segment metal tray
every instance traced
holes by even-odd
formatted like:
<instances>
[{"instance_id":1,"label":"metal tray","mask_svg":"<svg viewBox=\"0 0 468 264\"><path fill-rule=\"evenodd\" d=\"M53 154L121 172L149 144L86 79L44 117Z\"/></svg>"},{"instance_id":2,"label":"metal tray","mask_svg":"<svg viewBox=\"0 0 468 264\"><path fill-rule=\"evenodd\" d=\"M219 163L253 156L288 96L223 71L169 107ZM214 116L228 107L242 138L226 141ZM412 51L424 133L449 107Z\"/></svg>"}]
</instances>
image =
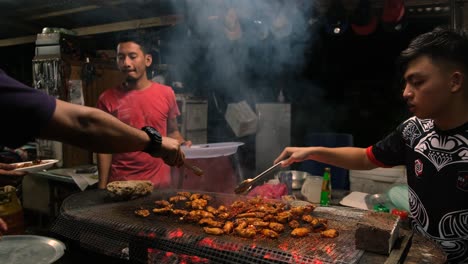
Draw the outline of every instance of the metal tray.
<instances>
[{"instance_id":1,"label":"metal tray","mask_svg":"<svg viewBox=\"0 0 468 264\"><path fill-rule=\"evenodd\" d=\"M9 235L0 238L0 263L5 264L15 264L19 263L26 264L39 264L52 263L62 257L66 246L60 241L49 237L30 235Z\"/></svg>"}]
</instances>

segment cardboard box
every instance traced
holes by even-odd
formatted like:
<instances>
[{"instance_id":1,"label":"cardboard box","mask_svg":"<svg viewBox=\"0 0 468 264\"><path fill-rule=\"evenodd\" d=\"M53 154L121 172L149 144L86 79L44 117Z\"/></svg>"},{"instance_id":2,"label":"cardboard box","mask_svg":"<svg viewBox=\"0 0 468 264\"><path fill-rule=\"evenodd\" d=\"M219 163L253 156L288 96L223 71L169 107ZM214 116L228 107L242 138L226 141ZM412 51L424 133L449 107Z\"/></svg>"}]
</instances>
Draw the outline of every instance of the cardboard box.
<instances>
[{"instance_id":1,"label":"cardboard box","mask_svg":"<svg viewBox=\"0 0 468 264\"><path fill-rule=\"evenodd\" d=\"M255 134L257 130L257 126L258 120L257 116L250 106L248 105L246 101L240 101L242 102L229 104L226 111L225 118L227 122L237 137L241 137L252 134Z\"/></svg>"},{"instance_id":2,"label":"cardboard box","mask_svg":"<svg viewBox=\"0 0 468 264\"><path fill-rule=\"evenodd\" d=\"M384 193L394 184L407 182L406 177L406 170L405 166L396 166L392 168L378 168L370 170L349 170L350 180L350 190L373 194L380 193Z\"/></svg>"}]
</instances>

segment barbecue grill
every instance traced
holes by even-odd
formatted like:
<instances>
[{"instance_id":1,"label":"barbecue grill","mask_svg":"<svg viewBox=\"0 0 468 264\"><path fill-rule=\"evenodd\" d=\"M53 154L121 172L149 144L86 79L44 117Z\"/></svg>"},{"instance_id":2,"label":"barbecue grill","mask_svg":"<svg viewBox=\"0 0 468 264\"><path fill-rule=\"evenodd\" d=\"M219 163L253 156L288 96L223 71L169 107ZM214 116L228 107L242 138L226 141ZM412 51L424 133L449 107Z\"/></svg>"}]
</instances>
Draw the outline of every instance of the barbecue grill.
<instances>
[{"instance_id":1,"label":"barbecue grill","mask_svg":"<svg viewBox=\"0 0 468 264\"><path fill-rule=\"evenodd\" d=\"M312 214L318 217L326 218L330 227L338 230L340 234L337 238L321 238L318 233L312 233L302 238L292 238L288 232L283 232L278 239L262 238L249 239L230 235L217 236L206 234L198 224L185 222L172 215L151 215L145 218L139 217L134 214L134 210L141 208L150 209L154 207L154 201L168 198L183 190L159 190L154 192L149 196L129 201L119 202L112 201L105 190L91 190L70 196L63 202L60 214L51 229L52 233L78 244L83 248L102 254L139 263L179 263L182 258L187 263L357 263L364 251L355 249L354 236L357 222L362 221L364 213L359 210L330 207L319 207ZM209 203L214 206L222 205L229 205L238 199L248 199L244 196L217 193L197 192L210 195L214 199Z\"/></svg>"}]
</instances>

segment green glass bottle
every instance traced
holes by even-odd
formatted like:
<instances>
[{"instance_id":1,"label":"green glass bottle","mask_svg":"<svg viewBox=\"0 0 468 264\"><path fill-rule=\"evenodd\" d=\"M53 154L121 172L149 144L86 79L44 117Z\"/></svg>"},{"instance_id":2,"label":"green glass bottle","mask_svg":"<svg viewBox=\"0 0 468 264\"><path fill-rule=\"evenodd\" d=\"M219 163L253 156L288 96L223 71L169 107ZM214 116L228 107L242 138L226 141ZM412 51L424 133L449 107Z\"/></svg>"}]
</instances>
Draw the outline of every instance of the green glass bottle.
<instances>
[{"instance_id":1,"label":"green glass bottle","mask_svg":"<svg viewBox=\"0 0 468 264\"><path fill-rule=\"evenodd\" d=\"M329 205L331 198L331 175L330 168L328 167L326 167L324 172L322 185L320 201L320 205L323 206L329 206Z\"/></svg>"}]
</instances>

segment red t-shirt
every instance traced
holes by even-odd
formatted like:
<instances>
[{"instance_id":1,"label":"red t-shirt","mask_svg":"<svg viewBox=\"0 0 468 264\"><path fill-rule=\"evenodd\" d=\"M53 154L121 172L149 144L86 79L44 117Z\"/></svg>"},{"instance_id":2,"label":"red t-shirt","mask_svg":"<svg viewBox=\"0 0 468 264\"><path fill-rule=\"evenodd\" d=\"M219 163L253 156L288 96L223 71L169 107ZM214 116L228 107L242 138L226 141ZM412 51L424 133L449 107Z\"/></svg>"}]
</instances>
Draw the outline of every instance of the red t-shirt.
<instances>
[{"instance_id":1,"label":"red t-shirt","mask_svg":"<svg viewBox=\"0 0 468 264\"><path fill-rule=\"evenodd\" d=\"M158 130L162 136L167 136L167 121L180 115L173 90L169 87L154 82L151 86L143 90L138 90L124 91L119 87L108 89L100 95L97 105L97 107L111 114L130 126L140 129L145 126L151 126ZM120 180L151 180L155 187L168 187L170 183L170 167L165 164L162 159L153 157L145 152L138 151L136 152L113 154L111 167L108 182Z\"/></svg>"}]
</instances>

